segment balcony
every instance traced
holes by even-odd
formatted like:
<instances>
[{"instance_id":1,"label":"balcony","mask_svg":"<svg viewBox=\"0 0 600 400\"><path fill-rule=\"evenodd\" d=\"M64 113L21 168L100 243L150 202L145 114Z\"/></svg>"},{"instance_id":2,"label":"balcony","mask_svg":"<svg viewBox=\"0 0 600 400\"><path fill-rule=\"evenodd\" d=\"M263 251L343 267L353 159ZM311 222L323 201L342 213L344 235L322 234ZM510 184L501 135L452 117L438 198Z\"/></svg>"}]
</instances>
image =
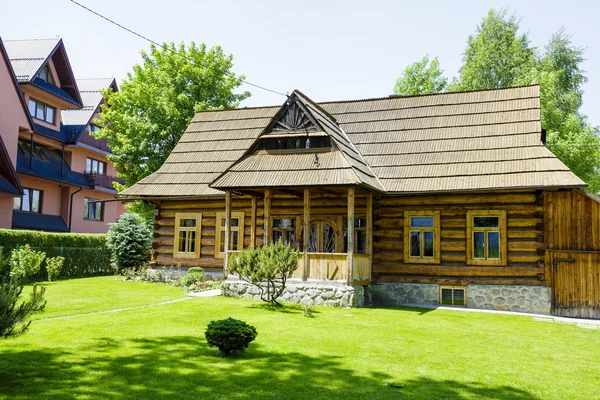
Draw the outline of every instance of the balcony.
<instances>
[{"instance_id":1,"label":"balcony","mask_svg":"<svg viewBox=\"0 0 600 400\"><path fill-rule=\"evenodd\" d=\"M105 139L97 139L90 135L90 134L87 130L85 131L84 131L79 140L79 142L103 151L106 152L110 153L111 151Z\"/></svg>"},{"instance_id":2,"label":"balcony","mask_svg":"<svg viewBox=\"0 0 600 400\"><path fill-rule=\"evenodd\" d=\"M84 174L87 179L90 186L98 186L106 188L112 189L114 190L113 182L123 183L119 178L94 172L85 172Z\"/></svg>"}]
</instances>

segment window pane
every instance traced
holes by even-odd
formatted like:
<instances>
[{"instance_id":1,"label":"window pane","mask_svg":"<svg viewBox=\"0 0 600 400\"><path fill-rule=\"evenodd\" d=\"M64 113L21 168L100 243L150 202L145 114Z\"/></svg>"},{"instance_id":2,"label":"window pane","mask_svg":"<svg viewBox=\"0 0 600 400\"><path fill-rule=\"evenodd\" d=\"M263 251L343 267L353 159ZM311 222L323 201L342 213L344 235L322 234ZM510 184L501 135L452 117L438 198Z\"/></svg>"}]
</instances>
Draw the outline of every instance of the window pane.
<instances>
[{"instance_id":1,"label":"window pane","mask_svg":"<svg viewBox=\"0 0 600 400\"><path fill-rule=\"evenodd\" d=\"M180 222L180 227L189 227L191 228L196 227L196 219L181 219Z\"/></svg>"},{"instance_id":2,"label":"window pane","mask_svg":"<svg viewBox=\"0 0 600 400\"><path fill-rule=\"evenodd\" d=\"M452 289L442 289L441 292L441 304L446 305L452 305Z\"/></svg>"},{"instance_id":3,"label":"window pane","mask_svg":"<svg viewBox=\"0 0 600 400\"><path fill-rule=\"evenodd\" d=\"M31 211L39 213L40 211L40 191L36 190L33 190L32 193L32 209Z\"/></svg>"},{"instance_id":4,"label":"window pane","mask_svg":"<svg viewBox=\"0 0 600 400\"><path fill-rule=\"evenodd\" d=\"M22 210L25 211L30 211L30 189L24 189L24 194L22 198Z\"/></svg>"},{"instance_id":5,"label":"window pane","mask_svg":"<svg viewBox=\"0 0 600 400\"><path fill-rule=\"evenodd\" d=\"M36 110L36 103L34 100L30 99L29 98L29 102L28 106L29 110L31 116L35 116Z\"/></svg>"},{"instance_id":6,"label":"window pane","mask_svg":"<svg viewBox=\"0 0 600 400\"><path fill-rule=\"evenodd\" d=\"M323 252L328 253L335 253L336 249L336 235L335 231L332 226L326 223L323 223Z\"/></svg>"},{"instance_id":7,"label":"window pane","mask_svg":"<svg viewBox=\"0 0 600 400\"><path fill-rule=\"evenodd\" d=\"M20 210L21 208L21 197L15 197L13 201L13 210Z\"/></svg>"},{"instance_id":8,"label":"window pane","mask_svg":"<svg viewBox=\"0 0 600 400\"><path fill-rule=\"evenodd\" d=\"M102 175L106 174L105 173L105 163L101 162L99 164L99 168L98 173Z\"/></svg>"},{"instance_id":9,"label":"window pane","mask_svg":"<svg viewBox=\"0 0 600 400\"><path fill-rule=\"evenodd\" d=\"M92 172L93 172L97 173L98 171L98 161L93 159L92 160Z\"/></svg>"},{"instance_id":10,"label":"window pane","mask_svg":"<svg viewBox=\"0 0 600 400\"><path fill-rule=\"evenodd\" d=\"M89 208L88 199L86 198L84 198L84 218L88 218L89 220Z\"/></svg>"},{"instance_id":11,"label":"window pane","mask_svg":"<svg viewBox=\"0 0 600 400\"><path fill-rule=\"evenodd\" d=\"M36 118L43 120L44 120L44 105L41 103L37 103L36 114Z\"/></svg>"},{"instance_id":12,"label":"window pane","mask_svg":"<svg viewBox=\"0 0 600 400\"><path fill-rule=\"evenodd\" d=\"M474 217L473 220L473 227L479 228L492 227L499 227L499 217Z\"/></svg>"},{"instance_id":13,"label":"window pane","mask_svg":"<svg viewBox=\"0 0 600 400\"><path fill-rule=\"evenodd\" d=\"M295 220L293 219L274 219L273 222L273 226L274 228L285 229L289 229L294 228L295 224Z\"/></svg>"},{"instance_id":14,"label":"window pane","mask_svg":"<svg viewBox=\"0 0 600 400\"><path fill-rule=\"evenodd\" d=\"M231 218L231 227L238 227L239 225L239 218Z\"/></svg>"},{"instance_id":15,"label":"window pane","mask_svg":"<svg viewBox=\"0 0 600 400\"><path fill-rule=\"evenodd\" d=\"M45 117L46 122L53 124L54 122L54 109L55 108L47 106L49 107L46 107L46 119Z\"/></svg>"},{"instance_id":16,"label":"window pane","mask_svg":"<svg viewBox=\"0 0 600 400\"><path fill-rule=\"evenodd\" d=\"M410 217L410 226L413 227L433 227L434 225L434 218L432 217Z\"/></svg>"},{"instance_id":17,"label":"window pane","mask_svg":"<svg viewBox=\"0 0 600 400\"><path fill-rule=\"evenodd\" d=\"M195 253L196 239L196 232L194 231L188 231L188 244L189 252L191 253Z\"/></svg>"},{"instance_id":18,"label":"window pane","mask_svg":"<svg viewBox=\"0 0 600 400\"><path fill-rule=\"evenodd\" d=\"M423 238L424 242L423 255L425 257L434 257L434 232L423 232Z\"/></svg>"},{"instance_id":19,"label":"window pane","mask_svg":"<svg viewBox=\"0 0 600 400\"><path fill-rule=\"evenodd\" d=\"M485 232L473 232L473 258L478 258L482 259L485 258Z\"/></svg>"},{"instance_id":20,"label":"window pane","mask_svg":"<svg viewBox=\"0 0 600 400\"><path fill-rule=\"evenodd\" d=\"M294 246L295 244L295 233L292 231L288 231L287 234L287 239L288 239L286 243L283 243L287 246Z\"/></svg>"},{"instance_id":21,"label":"window pane","mask_svg":"<svg viewBox=\"0 0 600 400\"><path fill-rule=\"evenodd\" d=\"M499 232L488 232L488 259L500 259L500 249L499 236Z\"/></svg>"},{"instance_id":22,"label":"window pane","mask_svg":"<svg viewBox=\"0 0 600 400\"><path fill-rule=\"evenodd\" d=\"M88 158L87 157L86 164L86 172L90 173L91 171L92 173L92 159Z\"/></svg>"},{"instance_id":23,"label":"window pane","mask_svg":"<svg viewBox=\"0 0 600 400\"><path fill-rule=\"evenodd\" d=\"M221 218L221 227L225 227L226 225L226 218L222 217L224 218Z\"/></svg>"},{"instance_id":24,"label":"window pane","mask_svg":"<svg viewBox=\"0 0 600 400\"><path fill-rule=\"evenodd\" d=\"M356 253L359 254L366 254L366 231L362 230L358 230L357 232L356 230Z\"/></svg>"},{"instance_id":25,"label":"window pane","mask_svg":"<svg viewBox=\"0 0 600 400\"><path fill-rule=\"evenodd\" d=\"M239 232L237 231L232 231L231 234L231 240L230 249L233 250L237 250L238 248L239 236Z\"/></svg>"},{"instance_id":26,"label":"window pane","mask_svg":"<svg viewBox=\"0 0 600 400\"><path fill-rule=\"evenodd\" d=\"M461 289L454 289L453 292L454 305L465 305L465 301L464 297L465 291Z\"/></svg>"},{"instance_id":27,"label":"window pane","mask_svg":"<svg viewBox=\"0 0 600 400\"><path fill-rule=\"evenodd\" d=\"M420 232L416 231L417 232L410 232L410 256L413 257L419 257L421 256L420 249L421 244L420 243Z\"/></svg>"},{"instance_id":28,"label":"window pane","mask_svg":"<svg viewBox=\"0 0 600 400\"><path fill-rule=\"evenodd\" d=\"M95 219L98 220L102 220L102 203L96 203L96 212Z\"/></svg>"},{"instance_id":29,"label":"window pane","mask_svg":"<svg viewBox=\"0 0 600 400\"><path fill-rule=\"evenodd\" d=\"M185 252L186 246L186 233L185 231L181 231L179 232L178 247L178 252Z\"/></svg>"},{"instance_id":30,"label":"window pane","mask_svg":"<svg viewBox=\"0 0 600 400\"><path fill-rule=\"evenodd\" d=\"M220 237L219 252L224 252L225 247L225 230L221 230L220 233Z\"/></svg>"},{"instance_id":31,"label":"window pane","mask_svg":"<svg viewBox=\"0 0 600 400\"><path fill-rule=\"evenodd\" d=\"M278 242L280 239L283 243L283 233L284 232L275 230L274 232L273 230L273 242Z\"/></svg>"}]
</instances>

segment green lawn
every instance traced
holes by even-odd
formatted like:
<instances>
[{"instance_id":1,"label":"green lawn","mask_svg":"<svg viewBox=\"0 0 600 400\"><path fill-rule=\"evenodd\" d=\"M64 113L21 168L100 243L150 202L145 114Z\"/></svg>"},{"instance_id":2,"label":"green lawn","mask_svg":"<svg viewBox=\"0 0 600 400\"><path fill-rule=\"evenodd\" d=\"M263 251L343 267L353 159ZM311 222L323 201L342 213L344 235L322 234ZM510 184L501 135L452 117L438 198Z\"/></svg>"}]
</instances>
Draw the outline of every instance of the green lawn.
<instances>
[{"instance_id":1,"label":"green lawn","mask_svg":"<svg viewBox=\"0 0 600 400\"><path fill-rule=\"evenodd\" d=\"M600 398L600 330L590 330L571 325L535 321L530 317L436 310L398 309L337 309L318 307L315 318L306 318L298 308L287 307L285 312L270 310L255 302L223 298L198 298L150 307L116 312L71 316L75 314L146 305L184 298L180 289L160 285L118 281L111 277L58 281L47 288L48 312L32 324L29 332L20 338L0 341L0 398L93 398L100 399L123 398L155 399L172 398L207 399L444 399L596 399ZM258 328L258 337L242 357L229 359L215 357L215 350L207 347L203 331L209 321L229 316L245 320ZM404 384L399 388L387 387L386 383Z\"/></svg>"}]
</instances>

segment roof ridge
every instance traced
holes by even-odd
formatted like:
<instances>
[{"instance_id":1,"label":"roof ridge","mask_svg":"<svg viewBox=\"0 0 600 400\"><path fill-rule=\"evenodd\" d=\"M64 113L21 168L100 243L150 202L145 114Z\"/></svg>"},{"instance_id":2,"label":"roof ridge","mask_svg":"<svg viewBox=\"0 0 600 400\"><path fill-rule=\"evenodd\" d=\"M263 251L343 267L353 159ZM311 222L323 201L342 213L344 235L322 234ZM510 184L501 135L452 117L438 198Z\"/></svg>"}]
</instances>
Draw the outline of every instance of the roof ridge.
<instances>
[{"instance_id":1,"label":"roof ridge","mask_svg":"<svg viewBox=\"0 0 600 400\"><path fill-rule=\"evenodd\" d=\"M61 38L60 36L56 36L54 37L46 37L30 38L10 39L3 39L3 42L8 42L27 41L37 41L56 40L60 40Z\"/></svg>"}]
</instances>

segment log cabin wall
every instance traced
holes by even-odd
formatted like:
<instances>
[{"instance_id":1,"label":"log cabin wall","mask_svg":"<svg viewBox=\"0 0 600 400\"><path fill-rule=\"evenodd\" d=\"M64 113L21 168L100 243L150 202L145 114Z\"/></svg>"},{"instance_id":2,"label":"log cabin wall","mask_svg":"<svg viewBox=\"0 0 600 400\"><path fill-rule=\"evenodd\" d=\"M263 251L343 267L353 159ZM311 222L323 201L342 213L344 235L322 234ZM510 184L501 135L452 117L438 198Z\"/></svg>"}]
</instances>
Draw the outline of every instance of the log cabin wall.
<instances>
[{"instance_id":1,"label":"log cabin wall","mask_svg":"<svg viewBox=\"0 0 600 400\"><path fill-rule=\"evenodd\" d=\"M374 280L380 283L388 282L405 283L432 283L450 286L463 286L470 284L548 285L548 281L544 273L543 238L543 204L541 198L542 194L534 191L526 192L477 194L457 194L422 196L382 197L374 208L374 253L373 270ZM471 210L497 210L506 212L507 228L507 265L493 266L471 265L467 257L467 212ZM440 210L441 236L441 259L439 264L413 264L404 262L404 211L436 211Z\"/></svg>"}]
</instances>

